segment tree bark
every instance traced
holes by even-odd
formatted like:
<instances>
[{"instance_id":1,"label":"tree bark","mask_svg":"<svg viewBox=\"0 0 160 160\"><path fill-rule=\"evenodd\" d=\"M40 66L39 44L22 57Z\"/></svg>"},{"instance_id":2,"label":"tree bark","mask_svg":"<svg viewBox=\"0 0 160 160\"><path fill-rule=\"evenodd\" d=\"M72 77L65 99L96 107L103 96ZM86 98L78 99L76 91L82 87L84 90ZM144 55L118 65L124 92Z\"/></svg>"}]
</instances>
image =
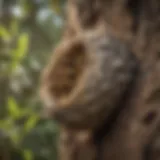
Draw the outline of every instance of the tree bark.
<instances>
[{"instance_id":1,"label":"tree bark","mask_svg":"<svg viewBox=\"0 0 160 160\"><path fill-rule=\"evenodd\" d=\"M138 60L139 64L136 76L133 79L133 84L128 90L125 97L120 104L121 108L111 118L111 120L94 132L94 139L97 150L97 160L156 160L160 159L160 142L158 142L160 135L158 128L160 127L160 49L159 45L160 41L160 1L158 0L113 0L112 1L106 0L68 0L67 21L63 39L68 39L69 37L73 37L79 34L85 34L86 31L94 30L103 26L109 33L118 38L127 42L130 48ZM79 154L82 158L76 156L68 159L78 160L85 159L89 159L84 157L83 152ZM60 154L62 160L66 159L61 151ZM70 149L71 145L67 145L66 148L67 152ZM74 140L76 143L76 138L73 134ZM76 152L81 151L79 148Z\"/></svg>"}]
</instances>

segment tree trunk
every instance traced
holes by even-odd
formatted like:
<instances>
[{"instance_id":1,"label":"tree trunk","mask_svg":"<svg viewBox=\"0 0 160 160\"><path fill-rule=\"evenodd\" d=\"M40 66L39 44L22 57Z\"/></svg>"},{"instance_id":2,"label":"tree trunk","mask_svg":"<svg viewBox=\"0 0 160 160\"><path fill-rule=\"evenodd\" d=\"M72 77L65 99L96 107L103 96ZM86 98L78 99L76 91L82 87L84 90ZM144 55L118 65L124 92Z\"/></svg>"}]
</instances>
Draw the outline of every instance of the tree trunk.
<instances>
[{"instance_id":1,"label":"tree trunk","mask_svg":"<svg viewBox=\"0 0 160 160\"><path fill-rule=\"evenodd\" d=\"M67 11L67 21L63 39L65 40L80 34L90 31L94 34L94 30L101 27L105 28L108 33L126 42L137 59L139 63L137 67L137 74L134 76L132 85L128 90L124 98L119 105L119 109L112 116L110 121L107 120L101 127L93 132L95 145L96 147L97 160L156 160L160 159L160 140L159 142L160 134L159 130L160 124L160 45L160 0L111 0L113 1L105 0L68 0ZM76 140L76 134L72 133L73 134L67 144L60 153L61 160L75 160L88 159L93 160L92 155L89 159L85 151L79 147L77 150L71 144L73 141L78 144L78 137ZM69 150L76 150L76 156L65 157L64 151L65 149L69 155ZM80 130L76 132L81 132Z\"/></svg>"}]
</instances>

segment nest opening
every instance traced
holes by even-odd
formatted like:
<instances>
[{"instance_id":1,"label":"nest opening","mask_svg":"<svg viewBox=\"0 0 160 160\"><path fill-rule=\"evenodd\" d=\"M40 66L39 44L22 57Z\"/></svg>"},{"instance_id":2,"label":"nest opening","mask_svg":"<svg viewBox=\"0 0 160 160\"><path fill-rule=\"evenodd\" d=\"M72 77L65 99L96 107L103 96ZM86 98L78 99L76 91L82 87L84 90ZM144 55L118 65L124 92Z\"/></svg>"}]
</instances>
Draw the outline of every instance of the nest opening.
<instances>
[{"instance_id":1,"label":"nest opening","mask_svg":"<svg viewBox=\"0 0 160 160\"><path fill-rule=\"evenodd\" d=\"M78 45L76 46L61 56L56 62L52 75L54 77L52 80L52 84L51 91L55 99L56 100L60 101L61 99L69 97L72 93L72 92L76 87L78 84L78 82L82 75L85 68L86 60L86 55L84 46L80 45Z\"/></svg>"}]
</instances>

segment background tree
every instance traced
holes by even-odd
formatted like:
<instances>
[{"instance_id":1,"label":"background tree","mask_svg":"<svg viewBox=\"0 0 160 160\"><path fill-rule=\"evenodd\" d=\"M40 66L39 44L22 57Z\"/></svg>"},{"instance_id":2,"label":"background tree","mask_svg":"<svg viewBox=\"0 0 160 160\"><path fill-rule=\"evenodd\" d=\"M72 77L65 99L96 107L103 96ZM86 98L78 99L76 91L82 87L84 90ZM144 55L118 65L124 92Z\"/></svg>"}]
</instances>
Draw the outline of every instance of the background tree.
<instances>
[{"instance_id":1,"label":"background tree","mask_svg":"<svg viewBox=\"0 0 160 160\"><path fill-rule=\"evenodd\" d=\"M3 148L7 148L7 153L10 153L12 159L20 160L21 159L29 160L34 159L40 159L45 160L56 159L56 148L55 146L58 128L55 123L50 121L44 120L41 117L41 105L38 94L40 72L60 37L63 24L63 11L64 1L34 0L1 0L0 3L0 105L0 129L4 136L0 136L3 140L1 143ZM4 146L2 142L6 142L7 138L11 143Z\"/></svg>"}]
</instances>

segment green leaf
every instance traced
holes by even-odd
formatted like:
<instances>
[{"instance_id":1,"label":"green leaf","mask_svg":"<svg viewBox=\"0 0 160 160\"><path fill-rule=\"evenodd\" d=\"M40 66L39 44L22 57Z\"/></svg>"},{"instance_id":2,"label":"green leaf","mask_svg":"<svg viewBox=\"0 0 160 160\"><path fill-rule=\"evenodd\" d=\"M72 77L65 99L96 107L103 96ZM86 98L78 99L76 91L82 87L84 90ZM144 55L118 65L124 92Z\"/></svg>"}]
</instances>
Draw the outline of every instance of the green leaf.
<instances>
[{"instance_id":1,"label":"green leaf","mask_svg":"<svg viewBox=\"0 0 160 160\"><path fill-rule=\"evenodd\" d=\"M22 136L21 132L19 131L22 129L17 126L15 124L12 128L10 136L11 139L13 144L16 145L20 144L23 137Z\"/></svg>"},{"instance_id":2,"label":"green leaf","mask_svg":"<svg viewBox=\"0 0 160 160\"><path fill-rule=\"evenodd\" d=\"M28 50L29 42L29 37L27 33L22 33L19 37L17 44L17 47L14 51L13 49L12 56L12 62L9 68L10 68L9 71L9 73L13 73L17 68L18 67L25 56Z\"/></svg>"},{"instance_id":3,"label":"green leaf","mask_svg":"<svg viewBox=\"0 0 160 160\"><path fill-rule=\"evenodd\" d=\"M10 35L6 28L1 25L0 26L0 36L3 40L8 41L10 39Z\"/></svg>"},{"instance_id":4,"label":"green leaf","mask_svg":"<svg viewBox=\"0 0 160 160\"><path fill-rule=\"evenodd\" d=\"M14 99L10 97L8 99L8 110L9 114L12 118L16 119L20 117L20 109L18 105Z\"/></svg>"},{"instance_id":5,"label":"green leaf","mask_svg":"<svg viewBox=\"0 0 160 160\"><path fill-rule=\"evenodd\" d=\"M34 158L33 153L32 152L28 150L24 150L23 152L24 158L26 160L33 160Z\"/></svg>"},{"instance_id":6,"label":"green leaf","mask_svg":"<svg viewBox=\"0 0 160 160\"><path fill-rule=\"evenodd\" d=\"M24 125L24 130L27 132L33 129L36 125L39 119L39 117L34 115L32 116L30 116Z\"/></svg>"},{"instance_id":7,"label":"green leaf","mask_svg":"<svg viewBox=\"0 0 160 160\"><path fill-rule=\"evenodd\" d=\"M22 33L19 38L18 43L18 47L17 54L14 56L20 60L23 59L27 52L28 48L29 41L29 37L27 33Z\"/></svg>"}]
</instances>

